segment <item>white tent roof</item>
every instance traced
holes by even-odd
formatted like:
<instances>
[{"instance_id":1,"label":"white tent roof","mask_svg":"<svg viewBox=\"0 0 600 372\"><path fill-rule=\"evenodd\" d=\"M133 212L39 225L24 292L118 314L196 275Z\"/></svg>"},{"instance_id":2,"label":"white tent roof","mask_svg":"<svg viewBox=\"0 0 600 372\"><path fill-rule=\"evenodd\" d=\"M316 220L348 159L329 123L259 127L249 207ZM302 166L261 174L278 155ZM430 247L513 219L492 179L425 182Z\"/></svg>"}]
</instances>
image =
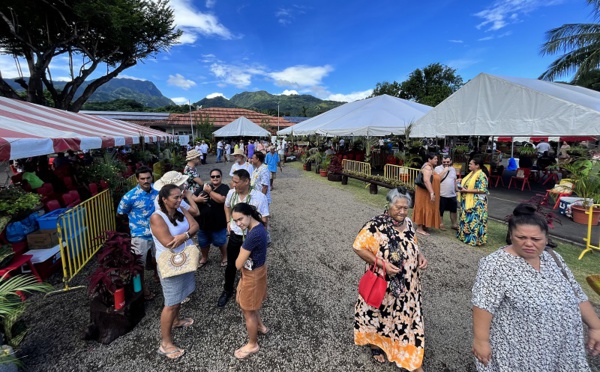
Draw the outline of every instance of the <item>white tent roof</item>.
<instances>
[{"instance_id":1,"label":"white tent roof","mask_svg":"<svg viewBox=\"0 0 600 372\"><path fill-rule=\"evenodd\" d=\"M533 79L497 76L481 73L421 118L413 125L410 137L461 136L473 135L492 136L542 136L585 135L600 136L600 92L576 86Z\"/></svg>"},{"instance_id":2,"label":"white tent roof","mask_svg":"<svg viewBox=\"0 0 600 372\"><path fill-rule=\"evenodd\" d=\"M266 137L271 136L271 133L243 116L242 116L237 119L221 128L212 134L216 137L244 137L242 136L251 137Z\"/></svg>"},{"instance_id":3,"label":"white tent roof","mask_svg":"<svg viewBox=\"0 0 600 372\"><path fill-rule=\"evenodd\" d=\"M316 134L338 136L386 136L392 134L403 134L406 127L433 108L429 106L386 95L382 95L367 99L348 103L278 132L281 135L293 134L298 135Z\"/></svg>"}]
</instances>

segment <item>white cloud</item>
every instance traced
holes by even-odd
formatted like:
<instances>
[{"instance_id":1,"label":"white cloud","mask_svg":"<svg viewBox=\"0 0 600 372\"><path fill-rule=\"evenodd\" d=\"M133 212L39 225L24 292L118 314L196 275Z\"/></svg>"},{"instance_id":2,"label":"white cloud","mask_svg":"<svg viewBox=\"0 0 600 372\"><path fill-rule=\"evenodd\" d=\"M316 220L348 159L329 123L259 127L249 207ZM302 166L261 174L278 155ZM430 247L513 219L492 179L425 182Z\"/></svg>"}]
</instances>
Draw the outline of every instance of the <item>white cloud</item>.
<instances>
[{"instance_id":1,"label":"white cloud","mask_svg":"<svg viewBox=\"0 0 600 372\"><path fill-rule=\"evenodd\" d=\"M282 25L287 25L293 22L297 16L305 14L307 8L299 5L293 5L292 7L286 8L280 8L275 12L275 16L278 22Z\"/></svg>"},{"instance_id":2,"label":"white cloud","mask_svg":"<svg viewBox=\"0 0 600 372\"><path fill-rule=\"evenodd\" d=\"M184 97L173 97L175 98L170 98L175 104L180 105L188 104L189 101L188 98Z\"/></svg>"},{"instance_id":3,"label":"white cloud","mask_svg":"<svg viewBox=\"0 0 600 372\"><path fill-rule=\"evenodd\" d=\"M478 41L486 41L493 40L494 38L494 36L489 36L485 37L478 39Z\"/></svg>"},{"instance_id":4,"label":"white cloud","mask_svg":"<svg viewBox=\"0 0 600 372\"><path fill-rule=\"evenodd\" d=\"M201 12L194 7L192 0L171 0L170 4L174 12L175 23L184 33L179 41L183 44L193 43L197 40L198 36L216 36L225 39L230 39L234 38L233 34L220 22L214 14ZM214 1L207 0L206 5L210 8L208 5L214 5Z\"/></svg>"},{"instance_id":5,"label":"white cloud","mask_svg":"<svg viewBox=\"0 0 600 372\"><path fill-rule=\"evenodd\" d=\"M368 90L358 92L354 92L349 94L331 94L325 99L329 100L341 102L351 102L359 100L366 98L372 94L373 90L372 89L368 89Z\"/></svg>"},{"instance_id":6,"label":"white cloud","mask_svg":"<svg viewBox=\"0 0 600 372\"><path fill-rule=\"evenodd\" d=\"M135 76L119 74L118 78L124 78L133 80L146 81L147 81L147 79L135 77Z\"/></svg>"},{"instance_id":7,"label":"white cloud","mask_svg":"<svg viewBox=\"0 0 600 372\"><path fill-rule=\"evenodd\" d=\"M218 97L222 97L226 99L228 99L221 93L216 92L214 93L209 94L204 98L210 99Z\"/></svg>"},{"instance_id":8,"label":"white cloud","mask_svg":"<svg viewBox=\"0 0 600 372\"><path fill-rule=\"evenodd\" d=\"M4 79L11 78L16 78L20 77L18 68L15 61L13 57L9 55L0 54L0 71ZM22 60L20 63L22 69L23 75L28 75L28 69L27 64ZM4 52L0 50L0 53Z\"/></svg>"},{"instance_id":9,"label":"white cloud","mask_svg":"<svg viewBox=\"0 0 600 372\"><path fill-rule=\"evenodd\" d=\"M452 40L448 40L449 42L454 43L464 43L464 41L462 40L450 39Z\"/></svg>"},{"instance_id":10,"label":"white cloud","mask_svg":"<svg viewBox=\"0 0 600 372\"><path fill-rule=\"evenodd\" d=\"M480 59L470 58L458 58L460 59L456 59L448 61L445 64L450 67L456 69L460 70L461 69L465 69L474 65L481 62L481 60Z\"/></svg>"},{"instance_id":11,"label":"white cloud","mask_svg":"<svg viewBox=\"0 0 600 372\"><path fill-rule=\"evenodd\" d=\"M293 95L299 95L299 93L295 90L287 90L287 89L283 91L280 95L284 95L288 96Z\"/></svg>"},{"instance_id":12,"label":"white cloud","mask_svg":"<svg viewBox=\"0 0 600 372\"><path fill-rule=\"evenodd\" d=\"M213 8L215 6L216 0L206 0L206 7L209 8Z\"/></svg>"},{"instance_id":13,"label":"white cloud","mask_svg":"<svg viewBox=\"0 0 600 372\"><path fill-rule=\"evenodd\" d=\"M290 86L297 87L312 86L321 84L322 79L328 75L333 69L330 65L320 66L308 66L300 65L286 68L282 71L269 73L268 75L275 80L275 84L279 86Z\"/></svg>"},{"instance_id":14,"label":"white cloud","mask_svg":"<svg viewBox=\"0 0 600 372\"><path fill-rule=\"evenodd\" d=\"M230 65L218 63L213 63L210 67L211 72L219 79L221 80L221 83L227 84L234 85L239 88L244 88L250 85L253 73L248 72L246 68L240 66ZM257 72L258 70L254 71Z\"/></svg>"},{"instance_id":15,"label":"white cloud","mask_svg":"<svg viewBox=\"0 0 600 372\"><path fill-rule=\"evenodd\" d=\"M178 74L174 75L169 75L169 77L167 81L168 85L176 86L186 90L196 85L194 81L187 79L183 76L181 74Z\"/></svg>"},{"instance_id":16,"label":"white cloud","mask_svg":"<svg viewBox=\"0 0 600 372\"><path fill-rule=\"evenodd\" d=\"M492 5L474 15L484 20L475 27L479 29L485 28L488 31L497 31L511 24L521 22L520 16L525 15L541 7L555 5L561 2L563 0L495 0Z\"/></svg>"}]
</instances>

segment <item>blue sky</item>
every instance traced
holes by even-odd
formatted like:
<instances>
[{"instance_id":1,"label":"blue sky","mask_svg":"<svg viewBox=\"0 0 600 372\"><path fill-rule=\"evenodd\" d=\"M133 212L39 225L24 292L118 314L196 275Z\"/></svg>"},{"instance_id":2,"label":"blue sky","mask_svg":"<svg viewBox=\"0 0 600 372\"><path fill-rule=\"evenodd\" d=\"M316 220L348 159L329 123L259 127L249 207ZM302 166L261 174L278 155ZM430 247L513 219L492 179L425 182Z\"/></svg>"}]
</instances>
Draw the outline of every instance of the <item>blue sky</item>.
<instances>
[{"instance_id":1,"label":"blue sky","mask_svg":"<svg viewBox=\"0 0 600 372\"><path fill-rule=\"evenodd\" d=\"M542 56L539 52L547 30L568 23L588 23L594 21L585 0L448 0L426 1L391 0L307 0L299 1L277 0L232 1L214 0L171 0L176 23L184 32L180 44L125 71L119 76L153 81L166 97L178 103L194 102L208 96L222 95L227 98L244 91L265 90L273 94L310 94L323 99L350 101L367 97L378 81L404 81L413 70L438 62L456 69L466 82L481 72L499 75L537 78L557 56ZM0 56L0 69L4 77L17 76L14 61L10 56ZM58 60L53 65L53 76L59 78L66 73L64 61Z\"/></svg>"}]
</instances>

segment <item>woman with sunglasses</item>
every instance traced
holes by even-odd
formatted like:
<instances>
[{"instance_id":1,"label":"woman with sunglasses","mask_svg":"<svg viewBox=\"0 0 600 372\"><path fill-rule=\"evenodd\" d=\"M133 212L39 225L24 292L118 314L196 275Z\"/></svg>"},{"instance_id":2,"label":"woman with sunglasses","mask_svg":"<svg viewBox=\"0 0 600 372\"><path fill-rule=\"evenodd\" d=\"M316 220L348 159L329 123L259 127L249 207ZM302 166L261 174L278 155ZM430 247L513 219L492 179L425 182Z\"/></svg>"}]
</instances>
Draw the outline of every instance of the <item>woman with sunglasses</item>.
<instances>
[{"instance_id":1,"label":"woman with sunglasses","mask_svg":"<svg viewBox=\"0 0 600 372\"><path fill-rule=\"evenodd\" d=\"M221 250L221 267L227 266L227 255L226 251L227 239L227 222L224 209L224 203L230 187L222 183L222 173L220 169L215 168L210 171L210 183L206 184L195 192L193 199L199 207L200 211L200 215L196 219L200 228L197 235L198 239L198 246L200 246L202 256L199 263L200 268L204 266L208 261L208 257L209 249L211 244L217 247Z\"/></svg>"}]
</instances>

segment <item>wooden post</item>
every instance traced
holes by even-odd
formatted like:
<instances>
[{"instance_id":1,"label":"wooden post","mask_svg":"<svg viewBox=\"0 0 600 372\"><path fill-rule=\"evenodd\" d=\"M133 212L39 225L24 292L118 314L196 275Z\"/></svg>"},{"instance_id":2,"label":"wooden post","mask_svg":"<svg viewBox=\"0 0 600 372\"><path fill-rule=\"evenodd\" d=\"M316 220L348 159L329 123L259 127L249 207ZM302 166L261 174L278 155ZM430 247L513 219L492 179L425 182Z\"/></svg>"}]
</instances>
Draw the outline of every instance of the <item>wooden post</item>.
<instances>
[{"instance_id":1,"label":"wooden post","mask_svg":"<svg viewBox=\"0 0 600 372\"><path fill-rule=\"evenodd\" d=\"M378 192L377 184L373 183L370 183L369 190L371 192L369 193L374 195L379 193Z\"/></svg>"},{"instance_id":2,"label":"wooden post","mask_svg":"<svg viewBox=\"0 0 600 372\"><path fill-rule=\"evenodd\" d=\"M342 182L341 180L342 185L347 185L348 183L348 176L346 175L342 175Z\"/></svg>"}]
</instances>

